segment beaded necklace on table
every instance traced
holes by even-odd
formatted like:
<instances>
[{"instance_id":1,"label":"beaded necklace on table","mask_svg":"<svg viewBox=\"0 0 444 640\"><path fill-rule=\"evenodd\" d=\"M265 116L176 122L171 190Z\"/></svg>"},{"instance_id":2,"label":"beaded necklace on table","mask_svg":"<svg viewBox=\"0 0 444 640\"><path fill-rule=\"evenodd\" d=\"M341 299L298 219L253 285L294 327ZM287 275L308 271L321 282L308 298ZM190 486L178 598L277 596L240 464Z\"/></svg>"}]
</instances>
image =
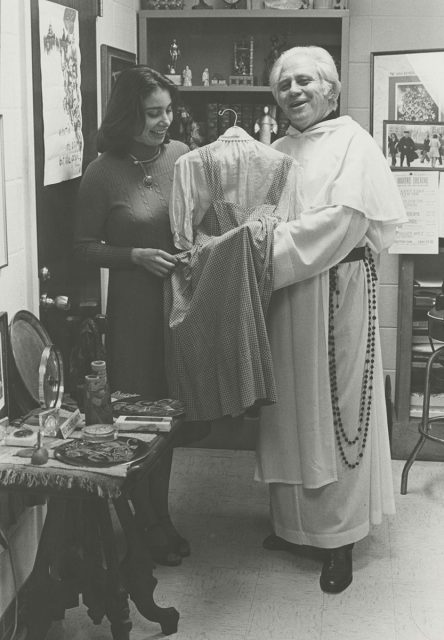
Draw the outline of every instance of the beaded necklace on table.
<instances>
[{"instance_id":1,"label":"beaded necklace on table","mask_svg":"<svg viewBox=\"0 0 444 640\"><path fill-rule=\"evenodd\" d=\"M339 396L336 369L336 358L334 332L335 309L339 308L338 299L339 294L338 277L338 266L332 267L329 272L330 283L329 288L329 314L328 349L331 396L335 434L340 456L344 465L351 469L356 468L362 460L367 442L370 423L373 388L375 357L376 327L376 285L377 277L375 264L371 251L367 249L366 256L363 261L366 275L368 294L368 328L364 369L362 381L358 425L354 437L349 436L344 429L339 403ZM346 448L357 446L353 459Z\"/></svg>"}]
</instances>

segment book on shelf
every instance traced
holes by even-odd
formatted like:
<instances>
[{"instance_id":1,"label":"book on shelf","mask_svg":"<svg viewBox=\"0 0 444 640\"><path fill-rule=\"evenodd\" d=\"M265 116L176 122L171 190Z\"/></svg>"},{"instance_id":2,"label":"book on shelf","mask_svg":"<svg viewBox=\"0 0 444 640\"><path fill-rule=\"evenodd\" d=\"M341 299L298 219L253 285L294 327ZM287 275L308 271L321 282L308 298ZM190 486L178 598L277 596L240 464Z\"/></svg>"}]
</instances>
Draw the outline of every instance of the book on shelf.
<instances>
[{"instance_id":1,"label":"book on shelf","mask_svg":"<svg viewBox=\"0 0 444 640\"><path fill-rule=\"evenodd\" d=\"M429 407L429 417L443 416L443 422L444 420L444 407ZM411 406L409 412L410 417L421 418L423 412L422 407L416 406Z\"/></svg>"},{"instance_id":2,"label":"book on shelf","mask_svg":"<svg viewBox=\"0 0 444 640\"><path fill-rule=\"evenodd\" d=\"M441 407L444 411L444 393L430 393L430 407ZM422 407L423 403L423 397L424 397L422 392L412 392L410 396L410 407Z\"/></svg>"}]
</instances>

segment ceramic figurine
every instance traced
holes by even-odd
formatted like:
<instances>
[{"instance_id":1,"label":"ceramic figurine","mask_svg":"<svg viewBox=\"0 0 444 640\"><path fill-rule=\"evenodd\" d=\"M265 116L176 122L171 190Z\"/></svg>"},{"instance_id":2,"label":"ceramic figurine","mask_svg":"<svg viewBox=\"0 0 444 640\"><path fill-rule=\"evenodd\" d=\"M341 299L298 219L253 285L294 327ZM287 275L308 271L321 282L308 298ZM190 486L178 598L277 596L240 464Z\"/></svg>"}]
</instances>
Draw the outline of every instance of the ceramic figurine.
<instances>
[{"instance_id":1,"label":"ceramic figurine","mask_svg":"<svg viewBox=\"0 0 444 640\"><path fill-rule=\"evenodd\" d=\"M264 105L263 111L263 115L255 122L254 127L254 131L258 136L259 141L267 145L271 144L272 138L272 134L276 135L278 128L278 123L269 112L269 107Z\"/></svg>"},{"instance_id":2,"label":"ceramic figurine","mask_svg":"<svg viewBox=\"0 0 444 640\"><path fill-rule=\"evenodd\" d=\"M183 86L192 86L192 72L188 65L186 65L186 66L182 73L183 81Z\"/></svg>"},{"instance_id":3,"label":"ceramic figurine","mask_svg":"<svg viewBox=\"0 0 444 640\"><path fill-rule=\"evenodd\" d=\"M171 62L169 66L169 73L174 75L176 72L176 68L178 59L180 55L180 51L176 40L174 38L170 46L169 53L171 60Z\"/></svg>"},{"instance_id":4,"label":"ceramic figurine","mask_svg":"<svg viewBox=\"0 0 444 640\"><path fill-rule=\"evenodd\" d=\"M209 86L210 82L210 77L208 68L205 68L202 73L202 82L203 86Z\"/></svg>"}]
</instances>

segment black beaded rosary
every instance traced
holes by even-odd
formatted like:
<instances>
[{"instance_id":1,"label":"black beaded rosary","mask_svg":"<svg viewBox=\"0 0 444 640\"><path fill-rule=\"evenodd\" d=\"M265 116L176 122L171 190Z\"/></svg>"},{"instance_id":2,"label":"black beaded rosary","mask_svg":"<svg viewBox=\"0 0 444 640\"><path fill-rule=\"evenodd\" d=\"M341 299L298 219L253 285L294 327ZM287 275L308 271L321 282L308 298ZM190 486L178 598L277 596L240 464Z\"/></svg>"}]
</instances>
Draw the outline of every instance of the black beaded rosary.
<instances>
[{"instance_id":1,"label":"black beaded rosary","mask_svg":"<svg viewBox=\"0 0 444 640\"><path fill-rule=\"evenodd\" d=\"M153 162L159 157L161 152L160 146L152 157L146 160L140 160L130 153L129 155L132 160L134 165L138 165L141 168L144 175L142 182L143 186L148 189L152 189L153 185L153 177L146 172L145 165Z\"/></svg>"},{"instance_id":2,"label":"black beaded rosary","mask_svg":"<svg viewBox=\"0 0 444 640\"><path fill-rule=\"evenodd\" d=\"M339 396L336 369L336 358L334 332L335 309L339 306L337 300L339 294L338 279L338 266L332 267L329 272L330 283L329 288L329 313L328 350L331 397L335 434L340 456L345 466L351 469L356 468L362 460L367 442L370 424L375 360L376 326L376 310L377 306L376 291L377 274L373 257L370 250L366 250L366 256L363 261L366 274L368 297L368 328L364 370L363 375L359 411L359 420L356 435L350 438L344 429L339 404ZM346 448L357 445L357 451L355 459L351 460Z\"/></svg>"}]
</instances>

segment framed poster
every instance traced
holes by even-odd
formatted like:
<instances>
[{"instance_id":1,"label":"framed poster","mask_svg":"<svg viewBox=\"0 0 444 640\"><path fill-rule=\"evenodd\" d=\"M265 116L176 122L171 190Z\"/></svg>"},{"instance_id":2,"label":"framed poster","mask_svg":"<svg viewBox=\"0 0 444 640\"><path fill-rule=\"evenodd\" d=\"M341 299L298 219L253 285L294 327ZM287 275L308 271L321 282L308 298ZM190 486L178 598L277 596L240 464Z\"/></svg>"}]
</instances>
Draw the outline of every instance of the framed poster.
<instances>
[{"instance_id":1,"label":"framed poster","mask_svg":"<svg viewBox=\"0 0 444 640\"><path fill-rule=\"evenodd\" d=\"M0 312L0 419L8 416L9 406L8 388L7 367L8 341L8 317L6 312Z\"/></svg>"},{"instance_id":2,"label":"framed poster","mask_svg":"<svg viewBox=\"0 0 444 640\"><path fill-rule=\"evenodd\" d=\"M3 116L0 114L0 269L8 264L7 232L6 207L5 184L4 148L3 125Z\"/></svg>"},{"instance_id":3,"label":"framed poster","mask_svg":"<svg viewBox=\"0 0 444 640\"><path fill-rule=\"evenodd\" d=\"M104 115L114 82L121 71L136 64L136 54L105 45L101 45L101 90L102 112L102 117Z\"/></svg>"},{"instance_id":4,"label":"framed poster","mask_svg":"<svg viewBox=\"0 0 444 640\"><path fill-rule=\"evenodd\" d=\"M432 49L428 50L382 52L375 52L371 54L371 96L370 131L381 149L384 150L384 121L390 121L392 127L394 122L407 123L417 122L424 124L437 125L444 121L444 49Z\"/></svg>"}]
</instances>

